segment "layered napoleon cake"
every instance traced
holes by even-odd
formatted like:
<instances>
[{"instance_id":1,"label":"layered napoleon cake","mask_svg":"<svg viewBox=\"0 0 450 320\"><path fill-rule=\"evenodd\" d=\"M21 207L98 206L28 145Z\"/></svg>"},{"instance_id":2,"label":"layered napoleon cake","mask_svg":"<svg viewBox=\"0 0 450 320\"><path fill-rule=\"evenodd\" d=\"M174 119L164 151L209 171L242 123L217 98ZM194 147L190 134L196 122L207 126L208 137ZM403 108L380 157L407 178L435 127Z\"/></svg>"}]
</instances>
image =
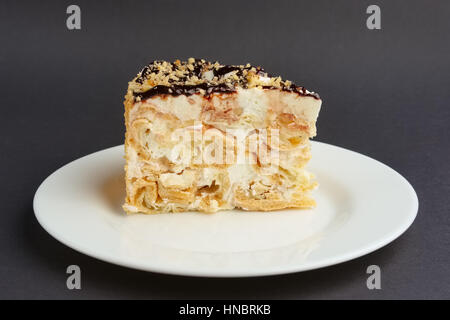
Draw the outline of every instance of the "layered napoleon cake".
<instances>
[{"instance_id":1,"label":"layered napoleon cake","mask_svg":"<svg viewBox=\"0 0 450 320\"><path fill-rule=\"evenodd\" d=\"M234 209L265 211L289 208L311 208L316 204L309 194L317 185L312 174L305 171L305 166L311 157L309 138L316 136L316 121L322 102L318 95L279 77L269 76L262 68L249 65L226 65L191 58L186 61L177 60L172 63L164 61L156 61L147 66L130 82L125 99L126 200L123 207L127 213L177 212L194 210L206 212Z\"/></svg>"}]
</instances>

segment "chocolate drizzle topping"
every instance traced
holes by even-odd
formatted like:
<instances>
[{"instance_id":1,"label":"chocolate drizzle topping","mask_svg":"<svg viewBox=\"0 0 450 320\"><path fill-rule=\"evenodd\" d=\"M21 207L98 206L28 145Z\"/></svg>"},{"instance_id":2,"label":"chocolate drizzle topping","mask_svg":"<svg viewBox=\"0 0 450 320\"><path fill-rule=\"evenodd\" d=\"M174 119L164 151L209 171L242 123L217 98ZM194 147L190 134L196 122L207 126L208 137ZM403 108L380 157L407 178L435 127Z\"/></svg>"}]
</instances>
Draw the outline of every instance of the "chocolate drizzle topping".
<instances>
[{"instance_id":1,"label":"chocolate drizzle topping","mask_svg":"<svg viewBox=\"0 0 450 320\"><path fill-rule=\"evenodd\" d=\"M173 63L169 63L164 61L156 61L143 68L131 84L134 97L143 101L156 95L170 95L174 96L185 95L190 95L201 93L208 96L214 93L230 93L235 92L238 87L246 88L259 86L265 89L280 89L284 91L293 92L303 96L309 96L317 99L321 99L317 93L307 91L304 87L297 86L289 81L283 81L279 78L271 77L260 67L254 67L248 64L246 66L240 65L221 65L218 63L211 63L204 60L190 58L187 62L182 62L178 60ZM261 76L266 80L263 84L258 82Z\"/></svg>"},{"instance_id":2,"label":"chocolate drizzle topping","mask_svg":"<svg viewBox=\"0 0 450 320\"><path fill-rule=\"evenodd\" d=\"M199 93L203 90L205 91L205 95L208 96L215 92L230 93L236 91L234 87L230 87L224 84L212 85L207 84L209 83L201 83L203 84L191 85L171 85L173 86L158 85L144 92L138 93L134 93L134 97L140 97L142 101L157 95L161 95L165 94L174 96L185 95L191 95Z\"/></svg>"}]
</instances>

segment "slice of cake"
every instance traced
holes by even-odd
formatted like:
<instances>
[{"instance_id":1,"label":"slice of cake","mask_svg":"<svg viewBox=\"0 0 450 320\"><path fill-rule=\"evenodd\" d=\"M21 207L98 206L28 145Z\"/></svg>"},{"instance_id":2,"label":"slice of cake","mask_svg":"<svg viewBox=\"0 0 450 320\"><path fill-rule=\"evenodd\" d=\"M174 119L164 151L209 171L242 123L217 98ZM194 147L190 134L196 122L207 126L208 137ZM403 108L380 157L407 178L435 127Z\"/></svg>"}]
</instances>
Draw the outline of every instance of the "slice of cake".
<instances>
[{"instance_id":1,"label":"slice of cake","mask_svg":"<svg viewBox=\"0 0 450 320\"><path fill-rule=\"evenodd\" d=\"M309 208L316 205L309 192L317 186L313 176L303 169L311 157L309 139L316 135L316 120L322 103L318 95L281 78L269 76L263 69L249 65L224 65L191 58L186 61L156 61L145 67L129 84L125 100L126 201L123 208L129 213L176 212L194 210L209 212L237 208L245 210L275 210L287 208Z\"/></svg>"}]
</instances>

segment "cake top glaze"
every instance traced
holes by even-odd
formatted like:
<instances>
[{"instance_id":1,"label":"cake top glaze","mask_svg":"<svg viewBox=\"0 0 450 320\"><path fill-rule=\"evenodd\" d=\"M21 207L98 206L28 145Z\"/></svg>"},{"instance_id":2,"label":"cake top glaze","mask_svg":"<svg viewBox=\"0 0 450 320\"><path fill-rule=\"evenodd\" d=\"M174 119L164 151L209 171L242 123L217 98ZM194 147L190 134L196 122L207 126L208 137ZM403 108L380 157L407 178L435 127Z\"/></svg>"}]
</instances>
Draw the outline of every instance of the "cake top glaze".
<instances>
[{"instance_id":1,"label":"cake top glaze","mask_svg":"<svg viewBox=\"0 0 450 320\"><path fill-rule=\"evenodd\" d=\"M320 99L319 95L293 83L288 80L282 80L281 77L272 77L265 70L260 67L256 67L249 64L243 65L223 65L217 62L212 63L203 59L198 59L190 58L186 61L175 60L173 63L157 60L144 67L130 83L129 87L136 101L145 100L154 96L163 94L176 96L181 95L190 95L200 93L207 96L217 92L222 92L227 93L234 92L239 88L250 88L259 87L263 89L279 89L285 91L294 92L302 96L309 96L316 99Z\"/></svg>"}]
</instances>

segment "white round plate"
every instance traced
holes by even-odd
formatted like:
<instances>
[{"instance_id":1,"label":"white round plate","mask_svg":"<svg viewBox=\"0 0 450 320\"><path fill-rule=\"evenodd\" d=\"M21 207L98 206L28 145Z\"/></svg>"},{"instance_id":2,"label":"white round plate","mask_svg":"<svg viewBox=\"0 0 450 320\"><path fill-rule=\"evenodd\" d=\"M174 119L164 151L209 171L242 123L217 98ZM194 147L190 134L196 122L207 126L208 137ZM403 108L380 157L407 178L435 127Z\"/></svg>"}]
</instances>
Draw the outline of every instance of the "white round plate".
<instances>
[{"instance_id":1,"label":"white round plate","mask_svg":"<svg viewBox=\"0 0 450 320\"><path fill-rule=\"evenodd\" d=\"M126 215L121 207L124 196L123 165L123 146L118 146L91 154L68 164L55 172L44 181L36 192L34 200L34 211L39 222L46 231L64 244L82 253L112 263L141 270L180 275L220 277L242 277L281 274L309 270L339 263L365 255L389 243L399 236L412 224L418 209L418 199L412 187L402 176L382 163L360 154L338 147L318 142L312 142L313 157L308 169L315 174L320 185L313 195L319 205L313 210L288 210L273 212L248 212L236 210L207 214L193 212L183 213L146 215L142 214Z\"/></svg>"}]
</instances>

